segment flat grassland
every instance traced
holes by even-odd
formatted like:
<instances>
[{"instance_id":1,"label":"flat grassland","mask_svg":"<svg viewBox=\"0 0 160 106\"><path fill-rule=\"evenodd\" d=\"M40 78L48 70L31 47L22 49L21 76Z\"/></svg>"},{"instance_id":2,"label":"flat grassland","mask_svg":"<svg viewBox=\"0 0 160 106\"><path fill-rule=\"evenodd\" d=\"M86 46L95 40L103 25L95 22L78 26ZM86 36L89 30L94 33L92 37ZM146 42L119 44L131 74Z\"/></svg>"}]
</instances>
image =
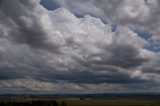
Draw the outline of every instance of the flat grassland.
<instances>
[{"instance_id":1,"label":"flat grassland","mask_svg":"<svg viewBox=\"0 0 160 106\"><path fill-rule=\"evenodd\" d=\"M110 99L100 98L65 98L63 99L32 99L20 100L16 100L18 99L4 101L0 100L0 106L160 106L160 99L144 99L136 98L138 99L134 98L114 98Z\"/></svg>"},{"instance_id":2,"label":"flat grassland","mask_svg":"<svg viewBox=\"0 0 160 106\"><path fill-rule=\"evenodd\" d=\"M138 99L97 99L81 100L72 100L66 99L68 100L63 100L67 105L68 106L160 106L160 100L154 100Z\"/></svg>"}]
</instances>

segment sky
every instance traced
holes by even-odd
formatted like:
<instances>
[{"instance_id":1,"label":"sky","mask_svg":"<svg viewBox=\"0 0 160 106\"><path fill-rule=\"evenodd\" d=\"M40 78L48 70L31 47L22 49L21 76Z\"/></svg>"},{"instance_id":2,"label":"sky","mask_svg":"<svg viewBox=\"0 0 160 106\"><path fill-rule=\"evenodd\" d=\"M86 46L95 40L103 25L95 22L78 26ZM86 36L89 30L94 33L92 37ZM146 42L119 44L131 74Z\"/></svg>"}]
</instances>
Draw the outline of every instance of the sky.
<instances>
[{"instance_id":1,"label":"sky","mask_svg":"<svg viewBox=\"0 0 160 106\"><path fill-rule=\"evenodd\" d=\"M54 94L75 93L126 93L151 92L160 93L160 32L160 0L82 0L0 0L0 94L34 93Z\"/></svg>"}]
</instances>

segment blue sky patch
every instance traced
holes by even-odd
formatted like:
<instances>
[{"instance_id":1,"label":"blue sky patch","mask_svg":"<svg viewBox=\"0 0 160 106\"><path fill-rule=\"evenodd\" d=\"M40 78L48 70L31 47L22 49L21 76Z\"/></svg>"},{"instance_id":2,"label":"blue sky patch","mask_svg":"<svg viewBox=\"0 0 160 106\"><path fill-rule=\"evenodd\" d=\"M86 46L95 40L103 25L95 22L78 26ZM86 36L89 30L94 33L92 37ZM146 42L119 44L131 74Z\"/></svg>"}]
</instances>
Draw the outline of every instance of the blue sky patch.
<instances>
[{"instance_id":1,"label":"blue sky patch","mask_svg":"<svg viewBox=\"0 0 160 106\"><path fill-rule=\"evenodd\" d=\"M137 33L138 37L139 35L140 37L145 39L146 40L150 39L152 35L148 33L141 31L140 30L138 27L134 27L132 30L136 33Z\"/></svg>"},{"instance_id":2,"label":"blue sky patch","mask_svg":"<svg viewBox=\"0 0 160 106\"><path fill-rule=\"evenodd\" d=\"M41 0L40 4L44 6L45 8L49 10L53 10L59 8L61 6L54 1L52 0Z\"/></svg>"},{"instance_id":3,"label":"blue sky patch","mask_svg":"<svg viewBox=\"0 0 160 106\"><path fill-rule=\"evenodd\" d=\"M157 43L154 43L144 46L145 49L155 52L160 52L160 42L155 42Z\"/></svg>"}]
</instances>

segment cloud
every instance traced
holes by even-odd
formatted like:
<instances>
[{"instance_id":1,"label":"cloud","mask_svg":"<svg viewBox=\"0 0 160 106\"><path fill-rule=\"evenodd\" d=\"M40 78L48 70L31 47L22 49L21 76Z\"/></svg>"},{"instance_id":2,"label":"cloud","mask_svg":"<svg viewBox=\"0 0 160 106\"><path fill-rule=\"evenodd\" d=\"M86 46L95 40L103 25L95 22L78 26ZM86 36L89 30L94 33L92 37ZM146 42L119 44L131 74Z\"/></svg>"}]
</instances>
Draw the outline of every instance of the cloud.
<instances>
[{"instance_id":1,"label":"cloud","mask_svg":"<svg viewBox=\"0 0 160 106\"><path fill-rule=\"evenodd\" d=\"M152 88L150 89L148 89L148 86L150 86L150 83L144 83L142 87L141 83L131 84L107 84L109 83L101 84L82 84L63 82L54 83L48 82L44 82L32 79L13 79L11 80L6 80L0 81L1 86L0 87L1 90L0 93L4 94L7 93L14 94L12 93L25 94L29 93L36 94L40 94L38 93L45 94L56 93L60 94L69 93L84 93L82 94L89 93L103 93L107 91L108 92L112 93L127 92L146 92L151 91L149 92L158 91L159 87L158 85L157 87L158 82L152 83Z\"/></svg>"},{"instance_id":2,"label":"cloud","mask_svg":"<svg viewBox=\"0 0 160 106\"><path fill-rule=\"evenodd\" d=\"M159 58L160 54L158 53L156 53L151 59L151 61L150 61L143 66L142 70L145 72L149 73L149 75L151 75L156 76L152 78L154 78L158 77L159 80L160 66L159 68L160 59Z\"/></svg>"},{"instance_id":3,"label":"cloud","mask_svg":"<svg viewBox=\"0 0 160 106\"><path fill-rule=\"evenodd\" d=\"M133 27L138 27L141 31L149 33L152 35L151 39L156 41L158 40L159 42L159 36L160 32L159 31L160 21L159 17L160 9L160 1L158 0L135 0L134 2L131 0L124 0L118 1L114 0L100 0L102 1L95 0L95 3L97 7L101 8L101 9L104 13L106 17L109 22L114 23L117 25L125 25ZM151 44L152 46L152 43Z\"/></svg>"},{"instance_id":4,"label":"cloud","mask_svg":"<svg viewBox=\"0 0 160 106\"><path fill-rule=\"evenodd\" d=\"M96 7L93 0L51 0L53 1L60 5L60 6L65 8L69 10L79 16L83 16L87 14L94 15L92 16L96 16L98 17L103 15L103 13L100 9Z\"/></svg>"},{"instance_id":5,"label":"cloud","mask_svg":"<svg viewBox=\"0 0 160 106\"><path fill-rule=\"evenodd\" d=\"M98 7L99 6L105 13L105 14L109 19L110 20L117 23L124 24L134 24L138 23L145 22L147 17L150 15L150 11L148 6L147 6L145 1L143 0L137 0L134 2L133 2L130 0L113 1L109 0L104 0L100 1L96 1Z\"/></svg>"},{"instance_id":6,"label":"cloud","mask_svg":"<svg viewBox=\"0 0 160 106\"><path fill-rule=\"evenodd\" d=\"M119 1L113 0L100 0L102 1L94 0L85 0L87 1L81 0L52 0L61 6L66 8L72 12L76 14L80 14L83 16L87 14L92 14L92 15L108 21L109 22L117 24L126 25L139 25L143 29L146 31L150 31L150 33L152 32L155 33L160 33L156 31L160 30L156 27L158 25L159 27L159 20L158 16L159 10L159 0L137 0L133 2L132 0L123 0Z\"/></svg>"},{"instance_id":7,"label":"cloud","mask_svg":"<svg viewBox=\"0 0 160 106\"><path fill-rule=\"evenodd\" d=\"M1 22L3 26L3 30L4 36L2 33L2 37L9 37L7 38L17 43L21 43L29 45L31 47L41 49L41 48L44 49L44 48L49 49L54 47L59 48L55 46L57 45L55 43L54 45L52 41L52 45L48 40L49 35L55 33L51 30L53 29L51 24L50 19L48 15L48 13L41 5L40 6L38 1L30 1L32 0L26 1L22 0L22 1L17 0L15 1L10 1L6 0L8 1L3 1L1 4ZM9 5L10 7L9 7L5 5ZM10 6L11 7L13 8L11 10ZM56 34L55 35L56 37ZM54 36L53 37L54 39Z\"/></svg>"},{"instance_id":8,"label":"cloud","mask_svg":"<svg viewBox=\"0 0 160 106\"><path fill-rule=\"evenodd\" d=\"M155 59L157 54L143 48L148 42L144 39L140 37L133 31L126 27L118 26L115 32L112 32L112 26L109 24L104 24L100 18L96 18L86 14L83 18L78 18L68 10L64 8L61 8L51 11L46 10L43 6L38 3L41 1L33 0L16 0L14 1L7 0L1 1L0 12L0 78L0 89L5 92L14 90L18 87L20 91L25 92L32 91L68 92L74 91L75 92L96 92L99 88L101 93L106 91L104 90L112 91L112 89L116 90L118 86L120 91L127 89L127 91L133 90L129 87L123 85L138 84L142 84L155 82L159 80L159 77L152 78L148 72L142 71L148 66L152 69L155 65L151 65L153 60L157 65L159 61ZM7 87L9 89L3 89Z\"/></svg>"},{"instance_id":9,"label":"cloud","mask_svg":"<svg viewBox=\"0 0 160 106\"><path fill-rule=\"evenodd\" d=\"M56 84L54 85L50 83L37 81L36 80L28 79L13 79L15 80L10 80L0 81L1 85L0 90L1 88L1 93L9 91L8 92L12 93L10 92L11 90L11 89L16 93L26 93L22 91L29 91L27 92L32 91L52 91L56 90L57 86L56 88Z\"/></svg>"},{"instance_id":10,"label":"cloud","mask_svg":"<svg viewBox=\"0 0 160 106\"><path fill-rule=\"evenodd\" d=\"M140 31L148 33L152 35L154 37L150 39L155 39L155 41L160 39L159 36L160 32L158 31L160 30L158 26L160 26L160 22L159 15L160 11L159 0L135 0L134 2L131 0L123 0L119 1L115 0L85 0L87 1L81 0L52 0L61 6L66 8L75 14L82 15L80 16L84 16L87 14L94 16L99 18L105 22L117 25L118 26L120 25L125 26L129 26L133 28L131 29L136 29L134 28L138 27Z\"/></svg>"}]
</instances>

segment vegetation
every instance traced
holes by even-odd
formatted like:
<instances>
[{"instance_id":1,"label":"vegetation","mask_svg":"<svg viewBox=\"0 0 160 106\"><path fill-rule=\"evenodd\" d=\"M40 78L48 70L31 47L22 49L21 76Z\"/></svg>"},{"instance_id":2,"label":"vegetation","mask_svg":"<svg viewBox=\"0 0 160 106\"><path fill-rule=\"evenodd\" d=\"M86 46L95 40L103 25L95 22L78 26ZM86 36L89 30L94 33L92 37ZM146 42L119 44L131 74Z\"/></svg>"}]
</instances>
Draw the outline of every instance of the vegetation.
<instances>
[{"instance_id":1,"label":"vegetation","mask_svg":"<svg viewBox=\"0 0 160 106\"><path fill-rule=\"evenodd\" d=\"M53 100L52 101L48 100L37 100L35 101L8 101L0 102L0 106L59 106L57 101Z\"/></svg>"},{"instance_id":2,"label":"vegetation","mask_svg":"<svg viewBox=\"0 0 160 106\"><path fill-rule=\"evenodd\" d=\"M67 105L68 106L160 106L160 101L152 100L144 100L140 99L142 100L134 99L109 99L111 100L107 99L91 99L89 100L65 100L65 101Z\"/></svg>"},{"instance_id":3,"label":"vegetation","mask_svg":"<svg viewBox=\"0 0 160 106\"><path fill-rule=\"evenodd\" d=\"M105 98L107 99L103 98L75 98L53 99L55 100L51 99L35 99L31 98L33 99L26 99L18 100L20 99L8 100L0 100L0 106L160 106L160 99L150 99L128 98Z\"/></svg>"}]
</instances>

